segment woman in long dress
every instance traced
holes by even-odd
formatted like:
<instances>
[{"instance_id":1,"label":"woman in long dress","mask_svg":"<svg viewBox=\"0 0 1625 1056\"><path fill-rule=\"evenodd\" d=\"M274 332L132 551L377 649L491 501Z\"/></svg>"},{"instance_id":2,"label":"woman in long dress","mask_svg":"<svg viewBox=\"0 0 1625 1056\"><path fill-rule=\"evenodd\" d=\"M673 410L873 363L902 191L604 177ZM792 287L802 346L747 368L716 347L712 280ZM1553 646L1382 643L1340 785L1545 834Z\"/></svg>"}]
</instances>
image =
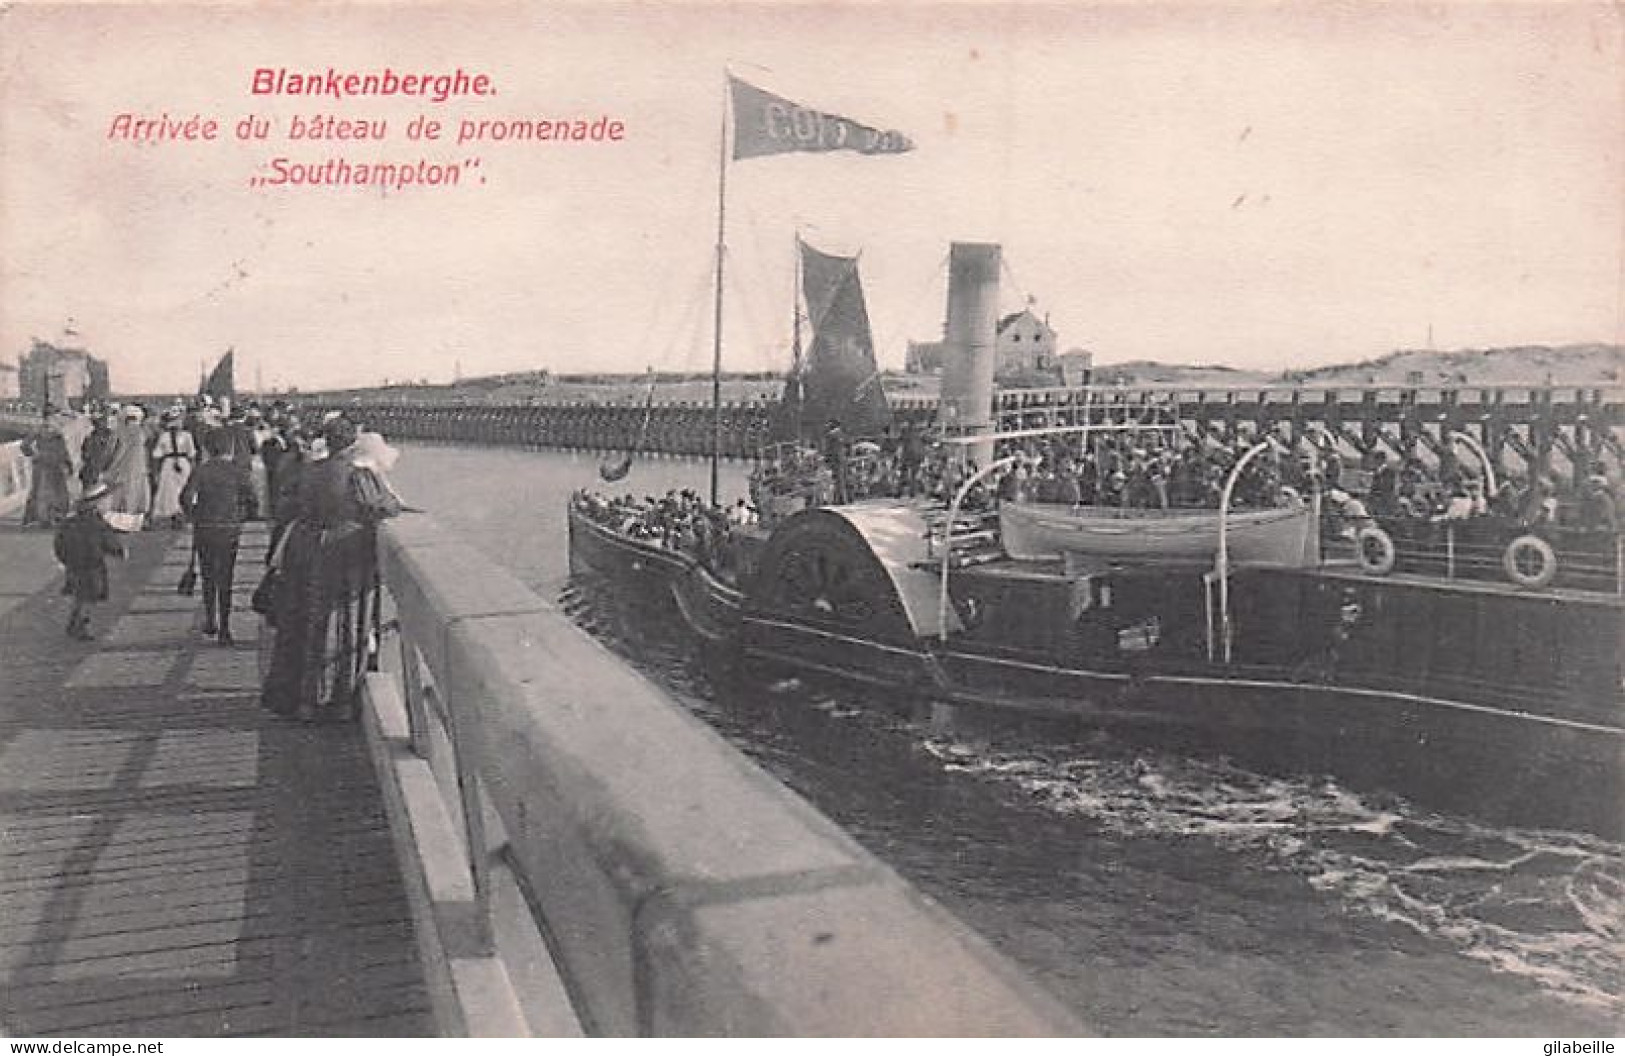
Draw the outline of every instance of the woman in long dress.
<instances>
[{"instance_id":1,"label":"woman in long dress","mask_svg":"<svg viewBox=\"0 0 1625 1056\"><path fill-rule=\"evenodd\" d=\"M152 514L154 522L169 521L171 527L180 527L183 515L180 497L192 475L197 455L195 443L190 433L183 429L181 417L173 412L166 412L163 417L164 430L160 433L150 454L156 468Z\"/></svg>"},{"instance_id":2,"label":"woman in long dress","mask_svg":"<svg viewBox=\"0 0 1625 1056\"><path fill-rule=\"evenodd\" d=\"M251 442L250 478L255 498L255 509L259 518L268 522L272 520L272 497L269 490L268 467L264 457L264 449L273 432L264 422L262 413L257 407L249 406L245 418L245 430Z\"/></svg>"},{"instance_id":3,"label":"woman in long dress","mask_svg":"<svg viewBox=\"0 0 1625 1056\"><path fill-rule=\"evenodd\" d=\"M335 418L322 428L330 456L302 467L294 519L282 540L270 617L275 633L270 665L262 689L262 705L277 713L313 722L354 717L360 685L367 666L376 581L376 524L400 511L400 504L372 469L355 464L357 428L344 418Z\"/></svg>"},{"instance_id":4,"label":"woman in long dress","mask_svg":"<svg viewBox=\"0 0 1625 1056\"><path fill-rule=\"evenodd\" d=\"M138 530L151 506L151 485L148 464L148 444L146 434L141 424L143 413L138 406L130 405L124 409L123 422L113 432L109 457L102 478L113 490L106 503L105 512L120 517L108 516L109 520L130 530Z\"/></svg>"},{"instance_id":5,"label":"woman in long dress","mask_svg":"<svg viewBox=\"0 0 1625 1056\"><path fill-rule=\"evenodd\" d=\"M36 524L53 526L68 516L72 509L69 481L72 469L71 456L62 430L55 422L48 422L38 434L24 441L23 453L32 459L31 480L23 517L23 525Z\"/></svg>"}]
</instances>

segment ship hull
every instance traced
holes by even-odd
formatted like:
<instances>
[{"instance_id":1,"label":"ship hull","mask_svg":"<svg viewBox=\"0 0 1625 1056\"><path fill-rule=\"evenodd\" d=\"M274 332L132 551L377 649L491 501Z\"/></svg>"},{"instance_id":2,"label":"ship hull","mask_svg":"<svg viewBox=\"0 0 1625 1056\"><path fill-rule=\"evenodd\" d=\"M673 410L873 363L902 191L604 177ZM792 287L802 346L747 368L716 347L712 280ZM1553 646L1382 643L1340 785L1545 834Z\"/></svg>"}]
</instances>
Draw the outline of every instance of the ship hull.
<instances>
[{"instance_id":1,"label":"ship hull","mask_svg":"<svg viewBox=\"0 0 1625 1056\"><path fill-rule=\"evenodd\" d=\"M1204 661L1200 631L1169 607L1152 630L1132 599L1141 594L1159 604L1184 592L1191 577L1108 579L1092 585L1099 628L1089 631L1077 582L1037 575L955 574L956 594L979 597L985 619L944 639L914 635L895 622L855 625L840 612L796 611L762 603L772 592L758 583L743 591L705 573L689 558L637 543L572 513L572 556L602 574L654 583L711 651L742 661L872 687L877 699L902 710L947 713L970 726L1020 717L1072 730L1108 729L1160 746L1227 757L1270 772L1333 775L1352 788L1404 796L1427 806L1499 822L1594 832L1612 839L1625 838L1625 740L1616 676L1558 679L1546 672L1498 672L1492 680L1468 680L1442 655L1460 642L1418 640L1418 628L1429 623L1483 624L1497 620L1495 607L1531 598L1487 601L1482 585L1463 595L1436 585L1274 569L1239 577L1231 589L1251 614L1239 622L1243 662L1228 666ZM1548 633L1568 638L1571 661L1596 668L1608 659L1584 656L1575 628L1582 624L1621 626L1620 606L1600 597L1583 601L1565 626ZM1319 595L1363 609L1363 621L1395 620L1383 643L1341 627L1311 628ZM1305 628L1295 644L1266 641L1271 622ZM1073 616L1071 638L1042 635L1061 621L1058 612ZM1505 654L1513 647L1488 638L1475 648ZM1383 659L1387 648L1409 651L1405 663ZM1113 615L1099 605L1114 589L1119 595ZM1607 638L1592 636L1590 650L1606 648Z\"/></svg>"},{"instance_id":2,"label":"ship hull","mask_svg":"<svg viewBox=\"0 0 1625 1056\"><path fill-rule=\"evenodd\" d=\"M707 643L728 648L737 642L743 597L739 589L687 555L643 540L633 539L585 516L573 507L568 518L570 571L573 576L603 575L638 590L642 596L669 601L689 629Z\"/></svg>"},{"instance_id":3,"label":"ship hull","mask_svg":"<svg viewBox=\"0 0 1625 1056\"><path fill-rule=\"evenodd\" d=\"M888 704L907 711L944 703L957 709L953 719L977 729L1017 715L1078 732L1103 728L1158 747L1224 757L1267 772L1301 776L1323 774L1361 791L1396 794L1434 809L1500 823L1591 832L1613 840L1625 839L1625 732L1616 726L1533 714L1508 707L1404 691L1293 680L1092 669L979 651L910 649L791 619L747 616L743 622L744 654L752 660L881 689Z\"/></svg>"}]
</instances>

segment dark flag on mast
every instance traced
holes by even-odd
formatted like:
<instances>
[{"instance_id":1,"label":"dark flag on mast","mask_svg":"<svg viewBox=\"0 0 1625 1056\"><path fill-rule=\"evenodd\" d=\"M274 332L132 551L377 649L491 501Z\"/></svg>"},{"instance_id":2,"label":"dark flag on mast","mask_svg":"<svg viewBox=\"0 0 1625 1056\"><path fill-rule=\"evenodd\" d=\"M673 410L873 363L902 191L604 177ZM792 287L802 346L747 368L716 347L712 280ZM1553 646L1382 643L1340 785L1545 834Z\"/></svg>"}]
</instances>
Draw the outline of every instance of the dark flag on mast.
<instances>
[{"instance_id":1,"label":"dark flag on mast","mask_svg":"<svg viewBox=\"0 0 1625 1056\"><path fill-rule=\"evenodd\" d=\"M234 383L234 351L228 350L217 363L207 378L200 386L199 395L208 395L218 400L222 398L231 399L235 398Z\"/></svg>"},{"instance_id":2,"label":"dark flag on mast","mask_svg":"<svg viewBox=\"0 0 1625 1056\"><path fill-rule=\"evenodd\" d=\"M840 116L810 109L730 76L735 131L731 158L738 160L783 153L849 150L864 154L896 154L913 150L913 141L898 131L876 129Z\"/></svg>"},{"instance_id":3,"label":"dark flag on mast","mask_svg":"<svg viewBox=\"0 0 1625 1056\"><path fill-rule=\"evenodd\" d=\"M878 375L868 314L855 257L828 255L797 239L802 263L803 295L814 336L799 374L789 379L772 429L775 439L808 441L820 436L829 421L839 422L849 438L878 437L891 422L891 414L883 389L874 382Z\"/></svg>"}]
</instances>

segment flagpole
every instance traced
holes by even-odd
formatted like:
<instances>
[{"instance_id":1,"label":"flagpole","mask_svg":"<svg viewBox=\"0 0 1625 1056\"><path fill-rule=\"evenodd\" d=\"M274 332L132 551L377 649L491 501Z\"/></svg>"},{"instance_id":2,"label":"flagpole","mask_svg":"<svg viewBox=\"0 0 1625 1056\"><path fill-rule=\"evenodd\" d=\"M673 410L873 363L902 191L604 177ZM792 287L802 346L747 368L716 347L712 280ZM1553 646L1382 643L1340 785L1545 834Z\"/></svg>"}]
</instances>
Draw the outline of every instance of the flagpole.
<instances>
[{"instance_id":1,"label":"flagpole","mask_svg":"<svg viewBox=\"0 0 1625 1056\"><path fill-rule=\"evenodd\" d=\"M802 241L798 231L795 236L792 302L793 320L792 376L795 384L794 425L794 436L798 445L802 442L804 431L804 402L805 396L803 372L802 319L800 299L802 280Z\"/></svg>"},{"instance_id":2,"label":"flagpole","mask_svg":"<svg viewBox=\"0 0 1625 1056\"><path fill-rule=\"evenodd\" d=\"M722 354L723 297L725 249L725 218L727 155L727 131L729 104L728 80L725 76L719 143L718 214L714 303L714 331L712 388L713 416L710 475L710 502L713 507L719 505L719 471L722 431L721 378Z\"/></svg>"}]
</instances>

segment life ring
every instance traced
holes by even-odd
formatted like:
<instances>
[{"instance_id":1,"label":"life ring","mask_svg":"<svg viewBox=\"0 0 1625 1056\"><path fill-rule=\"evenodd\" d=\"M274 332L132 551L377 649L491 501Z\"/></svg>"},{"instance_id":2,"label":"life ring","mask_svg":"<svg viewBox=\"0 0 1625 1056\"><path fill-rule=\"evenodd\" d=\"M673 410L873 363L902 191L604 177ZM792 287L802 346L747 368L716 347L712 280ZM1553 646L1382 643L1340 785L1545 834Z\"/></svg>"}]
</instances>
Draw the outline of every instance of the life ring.
<instances>
[{"instance_id":1,"label":"life ring","mask_svg":"<svg viewBox=\"0 0 1625 1056\"><path fill-rule=\"evenodd\" d=\"M1355 539L1356 558L1359 566L1366 573L1377 576L1388 575L1395 566L1397 555L1395 544L1390 534L1381 527L1368 525L1357 532Z\"/></svg>"},{"instance_id":2,"label":"life ring","mask_svg":"<svg viewBox=\"0 0 1625 1056\"><path fill-rule=\"evenodd\" d=\"M1517 537L1508 544L1503 554L1503 568L1509 580L1525 589L1540 589L1550 585L1556 575L1558 563L1557 555L1551 545L1545 539L1533 534L1525 534Z\"/></svg>"}]
</instances>

